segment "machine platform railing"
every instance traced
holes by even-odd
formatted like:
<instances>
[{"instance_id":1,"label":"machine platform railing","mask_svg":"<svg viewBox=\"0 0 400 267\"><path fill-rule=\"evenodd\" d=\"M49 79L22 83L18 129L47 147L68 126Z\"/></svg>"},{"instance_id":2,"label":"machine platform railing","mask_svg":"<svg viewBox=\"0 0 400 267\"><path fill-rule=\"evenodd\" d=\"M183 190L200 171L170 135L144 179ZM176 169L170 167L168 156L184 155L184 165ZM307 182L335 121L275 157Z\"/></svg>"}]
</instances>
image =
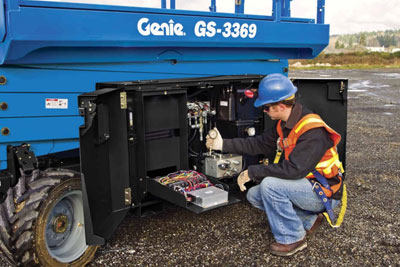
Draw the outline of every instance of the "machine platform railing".
<instances>
[{"instance_id":1,"label":"machine platform railing","mask_svg":"<svg viewBox=\"0 0 400 267\"><path fill-rule=\"evenodd\" d=\"M66 6L71 7L71 4L78 4L101 5L103 10L107 6L111 9L115 9L119 7L125 7L142 8L170 10L181 11L187 11L185 4L178 5L178 0L159 0L134 2L126 0L47 0L18 0L13 2L19 5L26 6L32 5L37 6ZM292 20L300 22L306 22L311 23L324 24L325 10L325 0L313 0L317 2L317 10L316 19L309 19L295 18L291 17L291 2L294 0L269 0L272 7L271 16L263 16L268 20L278 21L285 20ZM235 14L245 14L246 0L231 0L234 6L233 10ZM205 3L209 1L208 11L216 13L227 13L225 12L219 12L218 5L223 0L202 0L204 1L197 1ZM179 3L185 3L185 0L180 0ZM96 8L94 5L90 8ZM198 11L207 11L199 9ZM251 0L247 0L248 4ZM248 13L245 15L253 15Z\"/></svg>"}]
</instances>

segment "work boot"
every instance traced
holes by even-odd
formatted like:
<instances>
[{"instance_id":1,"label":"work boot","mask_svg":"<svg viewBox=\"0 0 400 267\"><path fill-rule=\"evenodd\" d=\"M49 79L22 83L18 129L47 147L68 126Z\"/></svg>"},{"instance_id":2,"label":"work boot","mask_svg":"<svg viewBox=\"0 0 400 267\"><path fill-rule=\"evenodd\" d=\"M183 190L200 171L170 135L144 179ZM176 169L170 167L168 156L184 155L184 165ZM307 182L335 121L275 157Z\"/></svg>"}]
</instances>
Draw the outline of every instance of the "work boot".
<instances>
[{"instance_id":1,"label":"work boot","mask_svg":"<svg viewBox=\"0 0 400 267\"><path fill-rule=\"evenodd\" d=\"M313 234L319 227L322 223L323 222L323 218L324 218L323 214L318 214L318 216L316 220L312 226L309 230L306 230L306 235L309 236Z\"/></svg>"},{"instance_id":2,"label":"work boot","mask_svg":"<svg viewBox=\"0 0 400 267\"><path fill-rule=\"evenodd\" d=\"M290 244L283 244L276 242L271 244L270 247L270 252L275 255L282 256L290 256L301 250L305 249L307 246L306 237L303 238L303 239L294 243Z\"/></svg>"}]
</instances>

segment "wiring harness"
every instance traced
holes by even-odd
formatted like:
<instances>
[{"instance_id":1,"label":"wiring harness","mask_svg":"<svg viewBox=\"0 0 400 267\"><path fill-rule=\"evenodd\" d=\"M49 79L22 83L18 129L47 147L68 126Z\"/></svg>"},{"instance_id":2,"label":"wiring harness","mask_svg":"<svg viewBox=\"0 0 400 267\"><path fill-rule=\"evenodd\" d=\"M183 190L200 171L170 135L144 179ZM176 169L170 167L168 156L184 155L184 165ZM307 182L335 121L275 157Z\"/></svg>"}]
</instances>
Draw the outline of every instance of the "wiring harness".
<instances>
[{"instance_id":1,"label":"wiring harness","mask_svg":"<svg viewBox=\"0 0 400 267\"><path fill-rule=\"evenodd\" d=\"M183 170L172 173L168 174L167 176L161 177L158 180L159 183L168 187L185 195L187 201L192 201L191 197L186 193L214 185L207 179L207 177L203 174L193 170Z\"/></svg>"}]
</instances>

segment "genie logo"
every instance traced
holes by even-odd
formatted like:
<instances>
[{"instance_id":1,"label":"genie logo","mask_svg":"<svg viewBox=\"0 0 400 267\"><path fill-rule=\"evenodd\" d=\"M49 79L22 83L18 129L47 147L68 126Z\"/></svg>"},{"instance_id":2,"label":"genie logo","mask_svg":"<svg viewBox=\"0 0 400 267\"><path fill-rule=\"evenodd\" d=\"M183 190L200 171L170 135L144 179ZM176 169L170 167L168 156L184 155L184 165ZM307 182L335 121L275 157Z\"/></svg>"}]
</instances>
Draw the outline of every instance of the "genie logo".
<instances>
[{"instance_id":1,"label":"genie logo","mask_svg":"<svg viewBox=\"0 0 400 267\"><path fill-rule=\"evenodd\" d=\"M158 36L185 36L186 34L183 30L183 25L179 23L175 23L171 18L168 22L169 23L165 22L160 24L156 22L148 22L151 21L147 18L142 18L138 21L137 26L137 28L139 32L142 36L151 36L149 35Z\"/></svg>"}]
</instances>

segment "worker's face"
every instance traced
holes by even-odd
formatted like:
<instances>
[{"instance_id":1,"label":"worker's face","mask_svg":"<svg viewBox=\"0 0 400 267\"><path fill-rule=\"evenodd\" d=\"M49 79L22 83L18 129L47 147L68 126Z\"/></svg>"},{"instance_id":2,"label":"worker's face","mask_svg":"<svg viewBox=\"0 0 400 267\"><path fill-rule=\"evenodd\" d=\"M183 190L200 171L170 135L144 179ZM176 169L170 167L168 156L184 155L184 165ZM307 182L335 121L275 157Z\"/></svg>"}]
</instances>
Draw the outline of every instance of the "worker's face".
<instances>
[{"instance_id":1,"label":"worker's face","mask_svg":"<svg viewBox=\"0 0 400 267\"><path fill-rule=\"evenodd\" d=\"M276 104L270 104L264 105L264 109L263 111L273 120L277 120L281 119L282 112L281 105L282 104L278 104L274 103Z\"/></svg>"}]
</instances>

